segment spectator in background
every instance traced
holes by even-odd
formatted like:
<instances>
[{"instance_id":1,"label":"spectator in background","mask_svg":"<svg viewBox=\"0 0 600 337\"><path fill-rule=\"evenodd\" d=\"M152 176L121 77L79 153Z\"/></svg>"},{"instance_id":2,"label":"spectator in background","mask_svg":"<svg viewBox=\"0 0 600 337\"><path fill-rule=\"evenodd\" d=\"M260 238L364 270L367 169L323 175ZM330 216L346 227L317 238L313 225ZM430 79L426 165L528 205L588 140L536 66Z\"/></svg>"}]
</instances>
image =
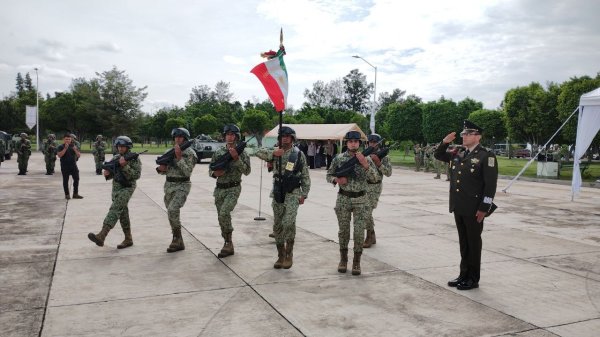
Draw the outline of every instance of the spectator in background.
<instances>
[{"instance_id":1,"label":"spectator in background","mask_svg":"<svg viewBox=\"0 0 600 337\"><path fill-rule=\"evenodd\" d=\"M316 150L316 146L314 141L310 141L309 145L308 146L308 150L307 154L308 154L309 167L310 169L314 169L315 167L315 160Z\"/></svg>"}]
</instances>

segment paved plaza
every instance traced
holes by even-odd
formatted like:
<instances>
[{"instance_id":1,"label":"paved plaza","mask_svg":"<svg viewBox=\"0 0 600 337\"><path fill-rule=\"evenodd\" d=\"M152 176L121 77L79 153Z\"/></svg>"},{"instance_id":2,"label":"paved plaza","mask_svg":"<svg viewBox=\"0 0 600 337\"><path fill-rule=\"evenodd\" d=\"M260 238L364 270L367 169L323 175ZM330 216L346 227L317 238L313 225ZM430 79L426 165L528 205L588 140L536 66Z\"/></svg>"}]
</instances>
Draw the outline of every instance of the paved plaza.
<instances>
[{"instance_id":1,"label":"paved plaza","mask_svg":"<svg viewBox=\"0 0 600 337\"><path fill-rule=\"evenodd\" d=\"M212 195L215 181L207 176L208 164L198 164L192 176L193 187L182 213L186 250L171 254L165 252L172 238L163 201L164 176L156 175L153 155L142 155L142 177L129 205L134 246L118 251L115 246L124 239L119 224L109 233L104 247L98 247L87 239L87 232L99 232L110 203L111 183L95 175L92 155L84 154L79 161L82 200L64 200L59 164L55 176L46 176L41 153L31 155L28 176L17 176L16 157L0 166L0 336L398 336L600 336L600 189L585 187L575 202L570 202L570 185L517 181L506 194L500 191L510 182L500 178L496 198L499 209L485 221L480 288L468 291L447 287L446 282L458 275L459 249L452 215L448 211L448 182L434 179L432 174L395 167L392 177L384 179L383 193L375 212L377 244L363 253L361 276L338 273L337 221L333 210L337 189L325 182L325 170L311 170L312 189L307 200L299 209L293 267L288 270L273 270L277 254L273 239L268 237L273 225L269 194L272 178L263 168L261 189L261 162L253 157L251 175L243 178L241 198L233 214L235 255L220 260L215 256L223 245ZM260 210L266 221L254 221Z\"/></svg>"}]
</instances>

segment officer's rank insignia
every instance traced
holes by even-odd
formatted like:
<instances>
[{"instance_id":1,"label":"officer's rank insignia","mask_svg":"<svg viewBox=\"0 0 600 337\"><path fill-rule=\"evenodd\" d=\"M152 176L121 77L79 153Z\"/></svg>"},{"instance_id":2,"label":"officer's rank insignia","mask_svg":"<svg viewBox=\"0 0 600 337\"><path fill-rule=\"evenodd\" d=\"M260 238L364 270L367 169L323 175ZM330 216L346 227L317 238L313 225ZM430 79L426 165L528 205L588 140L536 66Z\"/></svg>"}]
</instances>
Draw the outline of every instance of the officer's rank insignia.
<instances>
[{"instance_id":1,"label":"officer's rank insignia","mask_svg":"<svg viewBox=\"0 0 600 337\"><path fill-rule=\"evenodd\" d=\"M455 168L455 166L452 166L452 170L456 169Z\"/></svg>"},{"instance_id":2,"label":"officer's rank insignia","mask_svg":"<svg viewBox=\"0 0 600 337\"><path fill-rule=\"evenodd\" d=\"M470 169L471 173L475 173L474 172L475 169L472 168Z\"/></svg>"},{"instance_id":3,"label":"officer's rank insignia","mask_svg":"<svg viewBox=\"0 0 600 337\"><path fill-rule=\"evenodd\" d=\"M479 163L479 159L477 158L472 158L471 161L473 164L477 164Z\"/></svg>"},{"instance_id":4,"label":"officer's rank insignia","mask_svg":"<svg viewBox=\"0 0 600 337\"><path fill-rule=\"evenodd\" d=\"M494 167L495 165L495 158L493 157L489 157L488 160L488 166L490 167Z\"/></svg>"}]
</instances>

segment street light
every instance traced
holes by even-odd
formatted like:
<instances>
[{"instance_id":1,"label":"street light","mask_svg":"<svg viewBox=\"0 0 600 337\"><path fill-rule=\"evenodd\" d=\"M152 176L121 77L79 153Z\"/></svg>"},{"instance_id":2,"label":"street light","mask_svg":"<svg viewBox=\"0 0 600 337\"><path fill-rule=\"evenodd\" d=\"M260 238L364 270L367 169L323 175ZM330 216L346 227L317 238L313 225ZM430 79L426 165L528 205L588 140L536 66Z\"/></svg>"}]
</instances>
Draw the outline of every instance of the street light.
<instances>
[{"instance_id":1,"label":"street light","mask_svg":"<svg viewBox=\"0 0 600 337\"><path fill-rule=\"evenodd\" d=\"M353 58L357 58L361 59L374 69L375 74L374 87L374 101L370 118L370 124L371 134L375 134L375 119L376 99L376 91L377 71L377 67L373 65L369 62L360 56L354 54Z\"/></svg>"},{"instance_id":2,"label":"street light","mask_svg":"<svg viewBox=\"0 0 600 337\"><path fill-rule=\"evenodd\" d=\"M36 73L36 145L37 151L41 151L39 141L39 86L38 67L34 68L34 69Z\"/></svg>"}]
</instances>

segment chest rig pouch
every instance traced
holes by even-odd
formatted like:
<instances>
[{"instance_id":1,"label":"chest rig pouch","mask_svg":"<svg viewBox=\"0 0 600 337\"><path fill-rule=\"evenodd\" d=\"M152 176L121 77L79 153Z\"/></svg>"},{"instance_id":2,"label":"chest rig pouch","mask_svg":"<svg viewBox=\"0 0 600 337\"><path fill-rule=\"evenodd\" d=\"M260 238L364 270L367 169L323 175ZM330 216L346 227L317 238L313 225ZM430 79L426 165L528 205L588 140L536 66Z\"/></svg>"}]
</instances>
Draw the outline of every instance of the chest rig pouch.
<instances>
[{"instance_id":1,"label":"chest rig pouch","mask_svg":"<svg viewBox=\"0 0 600 337\"><path fill-rule=\"evenodd\" d=\"M300 158L300 150L296 147L294 147L288 158L288 159L283 168L283 174L276 173L274 176L274 189L273 187L274 200L278 203L283 203L285 200L285 195L300 187L300 178L297 173L302 169Z\"/></svg>"}]
</instances>

